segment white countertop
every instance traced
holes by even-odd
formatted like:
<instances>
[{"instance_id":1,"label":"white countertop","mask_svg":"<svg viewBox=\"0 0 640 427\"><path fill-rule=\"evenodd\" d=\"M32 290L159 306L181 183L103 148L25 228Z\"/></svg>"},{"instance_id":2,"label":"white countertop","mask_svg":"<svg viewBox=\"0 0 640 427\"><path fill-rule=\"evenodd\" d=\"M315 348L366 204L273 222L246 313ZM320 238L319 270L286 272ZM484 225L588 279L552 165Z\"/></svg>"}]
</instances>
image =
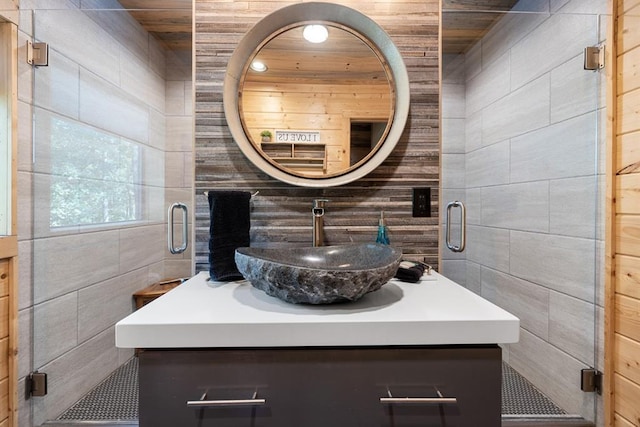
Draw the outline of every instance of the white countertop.
<instances>
[{"instance_id":1,"label":"white countertop","mask_svg":"<svg viewBox=\"0 0 640 427\"><path fill-rule=\"evenodd\" d=\"M207 348L232 347L346 346L431 345L515 343L519 337L519 319L481 297L435 272L437 279L413 284L392 280L376 292L370 293L354 303L315 306L290 304L269 296L246 281L220 283L208 281L208 273L202 272L125 318L116 324L116 346L123 348Z\"/></svg>"}]
</instances>

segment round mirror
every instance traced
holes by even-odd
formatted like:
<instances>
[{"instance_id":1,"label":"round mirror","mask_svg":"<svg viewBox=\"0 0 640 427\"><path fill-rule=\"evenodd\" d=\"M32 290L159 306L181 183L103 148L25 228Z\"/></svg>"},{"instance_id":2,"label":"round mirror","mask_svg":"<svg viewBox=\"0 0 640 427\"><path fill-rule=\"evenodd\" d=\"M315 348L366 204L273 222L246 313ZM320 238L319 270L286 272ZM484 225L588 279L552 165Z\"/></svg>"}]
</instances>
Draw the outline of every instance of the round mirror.
<instances>
[{"instance_id":1,"label":"round mirror","mask_svg":"<svg viewBox=\"0 0 640 427\"><path fill-rule=\"evenodd\" d=\"M386 33L370 19L353 9L330 3L302 3L280 9L257 23L241 41L230 60L224 84L224 110L232 135L243 153L260 169L275 178L291 184L313 187L340 185L356 180L369 173L384 161L399 140L407 120L409 104L408 76L400 54Z\"/></svg>"},{"instance_id":2,"label":"round mirror","mask_svg":"<svg viewBox=\"0 0 640 427\"><path fill-rule=\"evenodd\" d=\"M341 175L359 167L377 151L387 134L392 122L395 98L386 64L380 60L381 55L350 29L345 29L328 22L295 26L278 34L266 42L251 60L241 81L239 109L244 131L255 148L276 167L290 174L307 178L326 178Z\"/></svg>"}]
</instances>

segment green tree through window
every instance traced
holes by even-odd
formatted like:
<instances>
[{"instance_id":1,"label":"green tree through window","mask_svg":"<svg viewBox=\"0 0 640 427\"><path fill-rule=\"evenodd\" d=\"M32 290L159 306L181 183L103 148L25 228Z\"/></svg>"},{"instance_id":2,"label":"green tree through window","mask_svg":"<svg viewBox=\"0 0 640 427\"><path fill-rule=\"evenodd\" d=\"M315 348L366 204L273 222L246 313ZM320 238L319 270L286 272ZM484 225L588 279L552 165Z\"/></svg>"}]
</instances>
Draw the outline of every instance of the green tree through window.
<instances>
[{"instance_id":1,"label":"green tree through window","mask_svg":"<svg viewBox=\"0 0 640 427\"><path fill-rule=\"evenodd\" d=\"M51 173L50 228L110 223L137 220L141 219L141 170L140 147L136 144L126 140L74 122L53 118L51 125Z\"/></svg>"}]
</instances>

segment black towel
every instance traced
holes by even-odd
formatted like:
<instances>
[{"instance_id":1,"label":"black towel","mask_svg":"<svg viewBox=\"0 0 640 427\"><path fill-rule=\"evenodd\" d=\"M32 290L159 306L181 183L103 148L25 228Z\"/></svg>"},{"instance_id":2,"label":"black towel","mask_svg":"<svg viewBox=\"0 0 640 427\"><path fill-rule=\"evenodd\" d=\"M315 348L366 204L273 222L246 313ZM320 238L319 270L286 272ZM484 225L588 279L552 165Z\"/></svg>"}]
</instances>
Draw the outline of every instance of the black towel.
<instances>
[{"instance_id":1,"label":"black towel","mask_svg":"<svg viewBox=\"0 0 640 427\"><path fill-rule=\"evenodd\" d=\"M209 191L208 197L210 212L209 264L209 269L211 280L220 281L230 281L242 279L243 277L238 270L235 263L235 250L239 247L250 247L250 193L241 191Z\"/></svg>"},{"instance_id":2,"label":"black towel","mask_svg":"<svg viewBox=\"0 0 640 427\"><path fill-rule=\"evenodd\" d=\"M402 261L396 273L395 278L406 282L415 283L419 282L424 273L425 269L423 265L409 261Z\"/></svg>"}]
</instances>

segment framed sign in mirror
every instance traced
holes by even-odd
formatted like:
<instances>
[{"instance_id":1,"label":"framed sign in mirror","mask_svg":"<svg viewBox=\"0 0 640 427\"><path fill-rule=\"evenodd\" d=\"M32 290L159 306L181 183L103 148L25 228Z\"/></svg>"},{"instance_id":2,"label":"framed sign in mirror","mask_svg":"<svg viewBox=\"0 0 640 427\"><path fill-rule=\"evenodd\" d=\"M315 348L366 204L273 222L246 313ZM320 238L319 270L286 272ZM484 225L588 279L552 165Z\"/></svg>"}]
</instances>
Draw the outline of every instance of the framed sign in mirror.
<instances>
[{"instance_id":1,"label":"framed sign in mirror","mask_svg":"<svg viewBox=\"0 0 640 427\"><path fill-rule=\"evenodd\" d=\"M229 62L224 84L224 103L225 115L233 137L244 154L260 169L274 178L291 184L312 187L325 187L345 184L363 177L381 164L392 151L404 130L409 110L409 88L407 72L400 54L388 35L373 21L359 12L341 5L314 2L288 6L269 15L257 23L242 39ZM320 31L320 38L308 32L314 29Z\"/></svg>"}]
</instances>

